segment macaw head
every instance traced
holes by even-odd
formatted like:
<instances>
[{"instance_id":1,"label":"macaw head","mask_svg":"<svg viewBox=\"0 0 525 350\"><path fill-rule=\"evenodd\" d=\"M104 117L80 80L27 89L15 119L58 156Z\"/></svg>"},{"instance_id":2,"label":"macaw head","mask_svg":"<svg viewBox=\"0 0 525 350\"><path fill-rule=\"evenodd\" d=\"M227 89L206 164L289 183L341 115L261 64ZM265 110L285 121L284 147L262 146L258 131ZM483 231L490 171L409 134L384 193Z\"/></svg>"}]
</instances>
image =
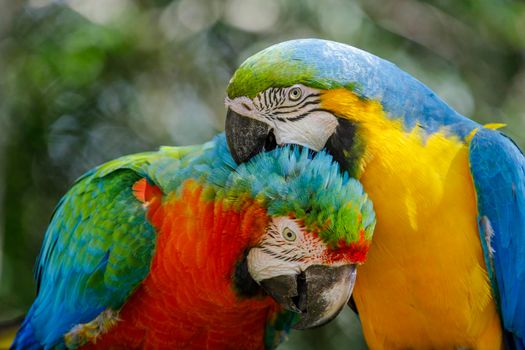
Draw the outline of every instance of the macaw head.
<instances>
[{"instance_id":1,"label":"macaw head","mask_svg":"<svg viewBox=\"0 0 525 350\"><path fill-rule=\"evenodd\" d=\"M236 162L243 162L263 150L271 149L278 145L297 144L318 151L324 148L353 176L358 176L367 143L365 131L369 128L404 127L410 129L419 124L419 118L425 116L425 131L430 132L454 121L450 117L457 114L424 85L389 62L363 51L344 44L318 39L303 39L289 41L272 46L248 58L234 74L228 86L226 132L230 149ZM401 123L384 123L389 119L400 119Z\"/></svg>"},{"instance_id":2,"label":"macaw head","mask_svg":"<svg viewBox=\"0 0 525 350\"><path fill-rule=\"evenodd\" d=\"M229 192L223 194L234 203L247 203L243 198L250 198L265 210L268 220L264 232L247 248L235 274L236 284L241 288L246 288L248 277L286 309L301 315L294 327L302 329L321 325L333 319L348 301L354 284L357 265L365 261L375 224L375 216L372 205L359 182L340 171L339 166L332 157L324 152L314 154L307 149L288 146L257 155L249 162L240 165L229 176L224 188Z\"/></svg>"}]
</instances>

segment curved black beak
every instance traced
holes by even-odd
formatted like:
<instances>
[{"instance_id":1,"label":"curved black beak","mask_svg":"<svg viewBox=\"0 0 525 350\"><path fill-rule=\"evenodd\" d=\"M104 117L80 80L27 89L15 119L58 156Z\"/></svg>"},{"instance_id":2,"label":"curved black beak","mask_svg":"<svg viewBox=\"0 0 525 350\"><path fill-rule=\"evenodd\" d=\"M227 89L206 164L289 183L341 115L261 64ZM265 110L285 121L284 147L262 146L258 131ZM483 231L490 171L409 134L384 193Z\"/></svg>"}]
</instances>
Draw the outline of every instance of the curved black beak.
<instances>
[{"instance_id":1,"label":"curved black beak","mask_svg":"<svg viewBox=\"0 0 525 350\"><path fill-rule=\"evenodd\" d=\"M316 327L323 325L335 318L347 303L351 295L356 277L356 265L346 265L334 267L315 265L309 267L299 275L287 275L274 277L260 282L262 288L286 309L300 314L299 321L294 325L294 329L304 329Z\"/></svg>"},{"instance_id":2,"label":"curved black beak","mask_svg":"<svg viewBox=\"0 0 525 350\"><path fill-rule=\"evenodd\" d=\"M270 145L267 143L272 143L272 140L268 140L269 136L273 136L270 130L270 126L264 123L251 118L240 115L229 108L227 113L225 129L228 145L233 158L238 164L242 163L250 159L264 149L273 146L275 149L275 145Z\"/></svg>"}]
</instances>

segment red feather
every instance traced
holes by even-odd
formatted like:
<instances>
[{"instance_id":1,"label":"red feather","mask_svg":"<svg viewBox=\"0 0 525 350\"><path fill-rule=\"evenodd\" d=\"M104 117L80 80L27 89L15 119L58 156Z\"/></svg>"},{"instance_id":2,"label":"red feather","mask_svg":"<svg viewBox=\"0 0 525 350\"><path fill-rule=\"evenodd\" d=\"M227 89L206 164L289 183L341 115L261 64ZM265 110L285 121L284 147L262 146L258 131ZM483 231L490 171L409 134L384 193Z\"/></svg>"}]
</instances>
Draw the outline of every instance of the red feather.
<instances>
[{"instance_id":1,"label":"red feather","mask_svg":"<svg viewBox=\"0 0 525 350\"><path fill-rule=\"evenodd\" d=\"M264 331L267 321L280 307L269 297L251 299L238 297L233 288L232 277L236 265L245 249L256 242L265 231L268 219L264 209L254 202L248 202L236 211L221 200L207 201L202 198L202 187L192 180L186 182L180 196L168 196L161 205L156 188L143 179L133 186L137 199L149 204L148 217L158 232L156 251L149 275L124 306L120 313L121 321L111 330L84 349L140 348L178 349L182 348L203 349L224 349L228 348L245 349L259 349L264 347Z\"/></svg>"}]
</instances>

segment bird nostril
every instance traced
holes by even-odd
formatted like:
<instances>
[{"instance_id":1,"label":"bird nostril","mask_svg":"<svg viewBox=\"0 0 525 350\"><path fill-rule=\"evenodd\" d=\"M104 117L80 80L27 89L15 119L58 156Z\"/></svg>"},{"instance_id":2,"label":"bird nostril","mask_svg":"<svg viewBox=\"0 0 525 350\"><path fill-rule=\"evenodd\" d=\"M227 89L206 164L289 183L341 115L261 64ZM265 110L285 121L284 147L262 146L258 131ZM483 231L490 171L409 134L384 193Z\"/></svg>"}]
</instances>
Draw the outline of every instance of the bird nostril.
<instances>
[{"instance_id":1,"label":"bird nostril","mask_svg":"<svg viewBox=\"0 0 525 350\"><path fill-rule=\"evenodd\" d=\"M249 111L252 111L252 107L249 105L245 103L241 103L242 106Z\"/></svg>"}]
</instances>

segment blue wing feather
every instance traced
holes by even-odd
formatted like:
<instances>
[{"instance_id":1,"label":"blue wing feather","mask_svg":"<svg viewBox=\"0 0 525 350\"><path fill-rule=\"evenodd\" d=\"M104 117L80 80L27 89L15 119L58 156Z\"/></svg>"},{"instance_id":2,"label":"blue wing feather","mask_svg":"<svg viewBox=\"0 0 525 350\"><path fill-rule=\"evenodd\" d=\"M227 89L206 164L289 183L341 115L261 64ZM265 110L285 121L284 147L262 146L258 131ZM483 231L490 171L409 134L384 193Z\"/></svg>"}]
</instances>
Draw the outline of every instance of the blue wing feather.
<instances>
[{"instance_id":1,"label":"blue wing feather","mask_svg":"<svg viewBox=\"0 0 525 350\"><path fill-rule=\"evenodd\" d=\"M133 197L132 188L133 183L142 177L130 169L121 169L103 177L94 174L83 177L59 203L46 233L36 270L38 294L12 346L15 349L64 348L62 336L70 330L74 325L91 321L106 308L118 309L141 280L146 276L155 242L154 228L146 221L144 208L140 202ZM130 254L145 247L148 253L142 255L144 261L141 267L129 266L129 256L115 256L118 250L129 249ZM125 224L132 225L133 229L127 230L128 236L123 239L117 235ZM117 286L108 278L118 275L121 283ZM129 273L128 269L133 269L133 273ZM103 182L106 186L98 187ZM112 265L111 258L116 261Z\"/></svg>"},{"instance_id":2,"label":"blue wing feather","mask_svg":"<svg viewBox=\"0 0 525 350\"><path fill-rule=\"evenodd\" d=\"M478 216L482 244L489 273L502 318L503 325L510 338L510 342L519 350L525 350L525 157L514 143L508 138L497 131L486 129L480 129L475 135L470 144L470 165L476 189L478 202Z\"/></svg>"}]
</instances>

